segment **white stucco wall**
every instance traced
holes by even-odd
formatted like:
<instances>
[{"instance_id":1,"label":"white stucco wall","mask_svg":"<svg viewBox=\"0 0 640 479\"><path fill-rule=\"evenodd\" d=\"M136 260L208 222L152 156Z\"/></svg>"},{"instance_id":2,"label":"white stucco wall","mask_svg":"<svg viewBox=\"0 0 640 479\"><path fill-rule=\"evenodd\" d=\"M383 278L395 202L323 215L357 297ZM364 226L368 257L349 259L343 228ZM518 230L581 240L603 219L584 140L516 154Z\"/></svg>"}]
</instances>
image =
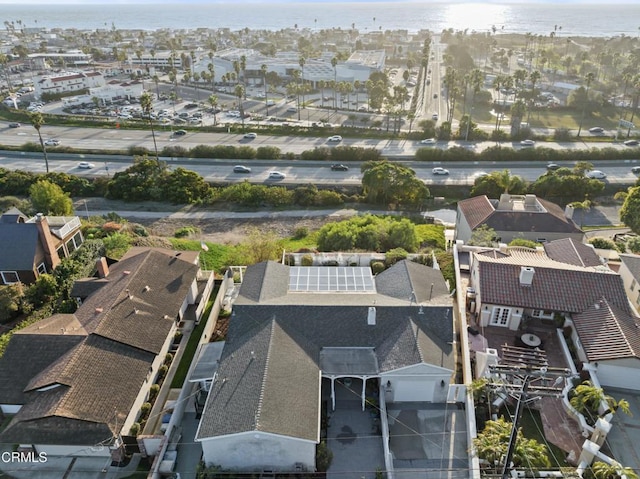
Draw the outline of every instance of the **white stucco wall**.
<instances>
[{"instance_id":1,"label":"white stucco wall","mask_svg":"<svg viewBox=\"0 0 640 479\"><path fill-rule=\"evenodd\" d=\"M466 244L470 238L472 233L466 218L462 213L460 208L458 208L456 217L455 240L461 240Z\"/></svg>"},{"instance_id":2,"label":"white stucco wall","mask_svg":"<svg viewBox=\"0 0 640 479\"><path fill-rule=\"evenodd\" d=\"M315 471L315 456L316 446L315 442L256 431L205 439L202 440L203 458L207 465L220 465L224 469L251 471L260 471L264 469L271 469L283 471L293 471L296 463L301 463L310 471Z\"/></svg>"},{"instance_id":3,"label":"white stucco wall","mask_svg":"<svg viewBox=\"0 0 640 479\"><path fill-rule=\"evenodd\" d=\"M628 268L625 263L621 263L619 270L619 274L623 280L623 282L627 296L634 308L638 311L640 311L640 286L633 276Z\"/></svg>"},{"instance_id":4,"label":"white stucco wall","mask_svg":"<svg viewBox=\"0 0 640 479\"><path fill-rule=\"evenodd\" d=\"M598 361L598 365L596 371L597 376L600 383L603 387L612 387L636 390L640 390L640 359L628 358L624 359L607 361Z\"/></svg>"},{"instance_id":5,"label":"white stucco wall","mask_svg":"<svg viewBox=\"0 0 640 479\"><path fill-rule=\"evenodd\" d=\"M446 401L448 388L453 372L450 370L427 364L419 364L381 374L380 380L382 385L385 386L390 383L392 392L391 401L396 402L432 402L437 403ZM444 380L444 387L441 385Z\"/></svg>"}]
</instances>

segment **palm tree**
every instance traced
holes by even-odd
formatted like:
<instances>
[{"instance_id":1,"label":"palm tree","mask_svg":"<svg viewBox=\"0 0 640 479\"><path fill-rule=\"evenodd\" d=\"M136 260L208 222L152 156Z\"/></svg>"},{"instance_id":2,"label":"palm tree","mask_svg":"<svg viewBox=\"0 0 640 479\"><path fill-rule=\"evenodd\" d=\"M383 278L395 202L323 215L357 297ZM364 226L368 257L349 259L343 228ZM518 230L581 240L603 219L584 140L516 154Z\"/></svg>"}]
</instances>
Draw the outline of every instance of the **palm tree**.
<instances>
[{"instance_id":1,"label":"palm tree","mask_svg":"<svg viewBox=\"0 0 640 479\"><path fill-rule=\"evenodd\" d=\"M44 118L40 112L34 112L30 114L30 120L33 127L37 130L44 157L46 169L46 173L49 173L49 167L47 154L46 147L43 140L41 133L41 128L44 123Z\"/></svg>"},{"instance_id":2,"label":"palm tree","mask_svg":"<svg viewBox=\"0 0 640 479\"><path fill-rule=\"evenodd\" d=\"M156 161L159 165L159 158L156 140L154 128L152 119L151 114L153 107L153 103L151 95L145 91L140 97L140 105L143 112L146 118L149 123L151 130L154 144L154 148L156 156Z\"/></svg>"},{"instance_id":3,"label":"palm tree","mask_svg":"<svg viewBox=\"0 0 640 479\"><path fill-rule=\"evenodd\" d=\"M593 464L591 468L596 479L619 479L624 476L628 479L638 479L638 475L632 468L624 467L619 463L614 460L610 465L600 461L598 461Z\"/></svg>"},{"instance_id":4,"label":"palm tree","mask_svg":"<svg viewBox=\"0 0 640 479\"><path fill-rule=\"evenodd\" d=\"M239 103L239 109L241 117L242 123L242 128L244 132L244 116L243 99L245 95L245 89L244 85L240 84L236 84L234 92L236 97L238 97Z\"/></svg>"},{"instance_id":5,"label":"palm tree","mask_svg":"<svg viewBox=\"0 0 640 479\"><path fill-rule=\"evenodd\" d=\"M213 63L209 63L207 67L207 68L209 72L209 78L211 82L211 88L212 92L215 91L215 69Z\"/></svg>"},{"instance_id":6,"label":"palm tree","mask_svg":"<svg viewBox=\"0 0 640 479\"><path fill-rule=\"evenodd\" d=\"M293 79L294 77L296 87L295 88L296 99L296 103L298 115L298 120L300 120L300 94L301 90L299 82L301 74L300 70L294 70L292 73Z\"/></svg>"},{"instance_id":7,"label":"palm tree","mask_svg":"<svg viewBox=\"0 0 640 479\"><path fill-rule=\"evenodd\" d=\"M535 89L536 83L541 79L541 73L537 70L535 70L529 74L529 79L531 83L531 88L528 114L527 118L527 122L529 122L532 107L535 101L536 96L535 93Z\"/></svg>"},{"instance_id":8,"label":"palm tree","mask_svg":"<svg viewBox=\"0 0 640 479\"><path fill-rule=\"evenodd\" d=\"M337 85L337 69L338 59L334 56L331 60L331 64L334 70L334 109L337 110L336 97L336 93L335 89Z\"/></svg>"},{"instance_id":9,"label":"palm tree","mask_svg":"<svg viewBox=\"0 0 640 479\"><path fill-rule=\"evenodd\" d=\"M213 94L209 96L207 100L209 104L210 104L213 111L214 119L214 127L217 123L216 108L218 104L218 97Z\"/></svg>"},{"instance_id":10,"label":"palm tree","mask_svg":"<svg viewBox=\"0 0 640 479\"><path fill-rule=\"evenodd\" d=\"M201 77L199 73L197 71L193 73L193 79L194 85L196 92L197 101L199 101L199 93L198 84L200 80Z\"/></svg>"},{"instance_id":11,"label":"palm tree","mask_svg":"<svg viewBox=\"0 0 640 479\"><path fill-rule=\"evenodd\" d=\"M471 85L473 93L472 100L471 113L469 113L469 117L468 121L467 128L465 135L465 141L469 140L468 139L469 128L472 122L471 115L473 111L475 103L476 95L480 90L483 84L484 80L484 73L477 69L472 70L469 76L469 82Z\"/></svg>"},{"instance_id":12,"label":"palm tree","mask_svg":"<svg viewBox=\"0 0 640 479\"><path fill-rule=\"evenodd\" d=\"M261 67L261 72L263 77L264 91L265 95L266 115L267 116L269 115L268 110L269 105L268 98L267 72L268 68L266 64L262 64Z\"/></svg>"},{"instance_id":13,"label":"palm tree","mask_svg":"<svg viewBox=\"0 0 640 479\"><path fill-rule=\"evenodd\" d=\"M326 81L324 80L319 80L318 82L318 86L321 92L321 107L324 108L324 98L325 98L324 94L324 90L326 87Z\"/></svg>"},{"instance_id":14,"label":"palm tree","mask_svg":"<svg viewBox=\"0 0 640 479\"><path fill-rule=\"evenodd\" d=\"M591 83L595 79L595 75L593 72L589 72L585 77L586 87L585 92L585 96L582 111L577 137L580 137L581 132L586 111L586 107L589 100L589 96L588 96Z\"/></svg>"},{"instance_id":15,"label":"palm tree","mask_svg":"<svg viewBox=\"0 0 640 479\"><path fill-rule=\"evenodd\" d=\"M301 79L304 86L304 65L306 64L306 60L304 57L300 57L299 60L299 64L301 68ZM302 90L302 107L304 107L305 103L304 87Z\"/></svg>"}]
</instances>

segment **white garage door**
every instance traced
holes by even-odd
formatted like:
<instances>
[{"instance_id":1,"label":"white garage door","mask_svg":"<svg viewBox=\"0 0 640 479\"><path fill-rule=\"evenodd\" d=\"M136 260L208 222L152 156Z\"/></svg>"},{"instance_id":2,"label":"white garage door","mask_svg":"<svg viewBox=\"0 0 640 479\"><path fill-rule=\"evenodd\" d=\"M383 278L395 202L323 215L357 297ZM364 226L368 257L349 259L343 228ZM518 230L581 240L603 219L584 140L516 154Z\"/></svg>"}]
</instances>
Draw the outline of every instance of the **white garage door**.
<instances>
[{"instance_id":1,"label":"white garage door","mask_svg":"<svg viewBox=\"0 0 640 479\"><path fill-rule=\"evenodd\" d=\"M433 401L434 393L434 383L435 382L416 379L400 379L395 382L394 401L398 402L417 401Z\"/></svg>"}]
</instances>

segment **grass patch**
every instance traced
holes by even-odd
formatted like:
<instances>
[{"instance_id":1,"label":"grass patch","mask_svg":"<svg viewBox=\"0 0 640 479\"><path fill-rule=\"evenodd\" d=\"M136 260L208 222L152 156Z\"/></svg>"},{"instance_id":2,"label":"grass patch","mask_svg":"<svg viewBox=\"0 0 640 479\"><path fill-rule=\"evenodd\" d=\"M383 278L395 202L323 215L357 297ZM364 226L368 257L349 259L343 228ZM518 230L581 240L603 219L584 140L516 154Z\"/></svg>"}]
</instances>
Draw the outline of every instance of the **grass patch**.
<instances>
[{"instance_id":1,"label":"grass patch","mask_svg":"<svg viewBox=\"0 0 640 479\"><path fill-rule=\"evenodd\" d=\"M621 229L626 228L624 224L614 224L610 225L594 225L590 226L588 225L584 225L580 228L584 231L608 230L611 229Z\"/></svg>"},{"instance_id":2,"label":"grass patch","mask_svg":"<svg viewBox=\"0 0 640 479\"><path fill-rule=\"evenodd\" d=\"M205 326L207 322L206 320L211 312L219 287L215 287L211 294L211 297L203 313L202 319L199 324L195 327L190 336L182 357L176 371L171 384L171 388L182 388L184 382L190 366L192 362Z\"/></svg>"},{"instance_id":3,"label":"grass patch","mask_svg":"<svg viewBox=\"0 0 640 479\"><path fill-rule=\"evenodd\" d=\"M533 439L546 447L548 456L551 463L552 467L572 467L566 462L565 458L567 453L558 447L546 441L542 422L539 411L532 409L524 408L519 424L523 434L526 438ZM511 420L507 410L503 408L500 412L507 420Z\"/></svg>"},{"instance_id":4,"label":"grass patch","mask_svg":"<svg viewBox=\"0 0 640 479\"><path fill-rule=\"evenodd\" d=\"M282 239L280 243L284 250L288 252L295 252L303 248L314 249L317 247L317 239L318 231L313 231L306 236L302 238L297 238L291 237Z\"/></svg>"},{"instance_id":5,"label":"grass patch","mask_svg":"<svg viewBox=\"0 0 640 479\"><path fill-rule=\"evenodd\" d=\"M202 250L201 241L195 240L172 238L168 238L174 249L182 251L200 251L200 262L203 269L215 271L219 273L225 270L229 262L236 250L236 246L218 244L205 242L209 251Z\"/></svg>"}]
</instances>

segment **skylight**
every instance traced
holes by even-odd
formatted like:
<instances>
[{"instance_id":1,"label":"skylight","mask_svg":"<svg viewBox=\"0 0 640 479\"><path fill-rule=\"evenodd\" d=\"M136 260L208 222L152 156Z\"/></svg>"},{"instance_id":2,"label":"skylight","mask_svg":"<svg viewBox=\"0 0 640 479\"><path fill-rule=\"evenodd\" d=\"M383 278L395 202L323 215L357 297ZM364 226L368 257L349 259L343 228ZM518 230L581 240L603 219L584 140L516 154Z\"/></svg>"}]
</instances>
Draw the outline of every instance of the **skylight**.
<instances>
[{"instance_id":1,"label":"skylight","mask_svg":"<svg viewBox=\"0 0 640 479\"><path fill-rule=\"evenodd\" d=\"M370 267L318 267L314 266L308 267L303 266L297 267L290 267L289 291L294 292L375 292L375 284Z\"/></svg>"}]
</instances>

